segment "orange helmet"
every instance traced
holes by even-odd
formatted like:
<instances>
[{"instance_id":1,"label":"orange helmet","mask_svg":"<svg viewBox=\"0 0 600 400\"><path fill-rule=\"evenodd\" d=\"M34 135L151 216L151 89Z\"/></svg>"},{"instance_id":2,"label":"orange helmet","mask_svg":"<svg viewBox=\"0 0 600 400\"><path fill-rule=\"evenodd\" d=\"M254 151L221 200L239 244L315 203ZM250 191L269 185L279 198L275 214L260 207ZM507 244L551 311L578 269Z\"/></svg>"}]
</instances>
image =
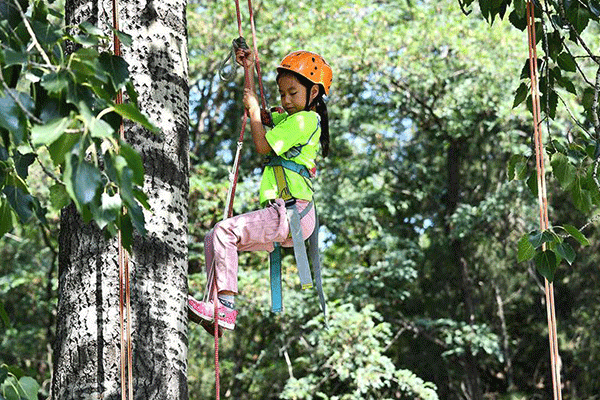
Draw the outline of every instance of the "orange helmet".
<instances>
[{"instance_id":1,"label":"orange helmet","mask_svg":"<svg viewBox=\"0 0 600 400\"><path fill-rule=\"evenodd\" d=\"M283 70L288 70L299 74L307 79L311 82L322 86L326 95L328 95L332 80L332 72L331 68L325 60L318 54L306 51L296 51L286 55L277 68L278 71Z\"/></svg>"}]
</instances>

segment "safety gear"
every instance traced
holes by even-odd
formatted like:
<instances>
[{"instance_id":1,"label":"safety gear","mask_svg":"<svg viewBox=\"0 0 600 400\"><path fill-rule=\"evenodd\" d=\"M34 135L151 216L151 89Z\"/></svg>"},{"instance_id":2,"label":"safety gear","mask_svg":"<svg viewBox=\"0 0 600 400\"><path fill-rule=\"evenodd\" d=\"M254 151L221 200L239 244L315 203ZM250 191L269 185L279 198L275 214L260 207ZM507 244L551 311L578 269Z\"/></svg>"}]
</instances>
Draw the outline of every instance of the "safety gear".
<instances>
[{"instance_id":1,"label":"safety gear","mask_svg":"<svg viewBox=\"0 0 600 400\"><path fill-rule=\"evenodd\" d=\"M286 55L277 68L278 71L286 70L294 72L304 77L314 84L320 85L323 89L326 95L328 95L332 80L332 72L331 68L325 60L318 54L306 51L296 51Z\"/></svg>"},{"instance_id":2,"label":"safety gear","mask_svg":"<svg viewBox=\"0 0 600 400\"><path fill-rule=\"evenodd\" d=\"M300 221L310 210L314 205L313 201L300 213L296 206L296 200L290 193L287 183L286 170L300 175L309 180L314 176L305 166L272 154L267 160L266 165L272 166L274 169L279 195L286 203L287 215L290 227L290 233L292 237L295 256L302 289L313 288L313 283L309 263L309 257L313 267L317 292L322 310L327 321L326 305L321 278L321 269L318 245L319 224L315 206L315 227L312 234L308 239L309 245L309 255L307 253L302 235ZM270 271L272 308L273 312L279 312L283 309L281 289L281 246L275 242L274 250L270 254Z\"/></svg>"}]
</instances>

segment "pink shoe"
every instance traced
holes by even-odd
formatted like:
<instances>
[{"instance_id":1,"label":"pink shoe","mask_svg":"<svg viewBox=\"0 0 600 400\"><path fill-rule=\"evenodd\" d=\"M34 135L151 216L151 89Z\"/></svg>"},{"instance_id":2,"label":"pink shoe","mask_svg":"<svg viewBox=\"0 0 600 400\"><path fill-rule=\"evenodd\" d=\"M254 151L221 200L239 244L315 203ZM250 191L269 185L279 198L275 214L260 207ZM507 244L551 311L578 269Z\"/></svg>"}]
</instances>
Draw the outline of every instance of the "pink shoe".
<instances>
[{"instance_id":1,"label":"pink shoe","mask_svg":"<svg viewBox=\"0 0 600 400\"><path fill-rule=\"evenodd\" d=\"M214 306L213 302L198 301L191 296L188 296L188 308L191 312L193 321L198 322L197 318L193 317L198 317L202 319L201 324L206 328L204 321L210 322L214 322ZM218 305L218 315L219 319L218 322L219 326L229 330L233 330L235 326L236 318L239 311L228 308L221 304Z\"/></svg>"}]
</instances>

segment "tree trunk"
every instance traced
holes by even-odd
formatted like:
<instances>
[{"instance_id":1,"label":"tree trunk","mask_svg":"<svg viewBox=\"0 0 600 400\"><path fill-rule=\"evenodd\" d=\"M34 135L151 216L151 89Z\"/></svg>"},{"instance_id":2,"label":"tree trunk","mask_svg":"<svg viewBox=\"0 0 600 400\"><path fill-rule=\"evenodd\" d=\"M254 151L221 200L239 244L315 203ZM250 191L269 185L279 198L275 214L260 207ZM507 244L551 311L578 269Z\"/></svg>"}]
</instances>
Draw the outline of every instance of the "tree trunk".
<instances>
[{"instance_id":1,"label":"tree trunk","mask_svg":"<svg viewBox=\"0 0 600 400\"><path fill-rule=\"evenodd\" d=\"M463 245L461 239L455 239L450 241L450 248L451 260L455 268L460 269L461 279L461 290L463 294L463 299L465 307L466 320L471 326L475 321L472 283L470 277L468 265L464 256ZM447 203L447 215L451 216L458 206L460 195L460 161L461 141L453 139L450 143L447 153L447 166L448 180ZM477 362L471 351L470 346L466 345L463 360L465 368L465 380L467 395L470 400L478 400L482 399L482 393L480 385L480 379ZM448 223L447 232L449 233L452 228Z\"/></svg>"},{"instance_id":2,"label":"tree trunk","mask_svg":"<svg viewBox=\"0 0 600 400\"><path fill-rule=\"evenodd\" d=\"M135 234L130 261L134 399L187 399L187 233L189 176L187 50L185 0L138 1L134 0L118 0L120 30L133 36L133 45L122 48L123 56L128 63L141 109L162 131L157 135L126 123L126 139L142 156L146 173L144 190L148 195L152 211L145 213L147 233L144 237ZM101 231L93 224L83 224L74 207L63 210L61 219L59 270L59 297L51 399L117 399L121 396L118 245L116 240L105 240ZM112 37L112 1L66 0L66 24L75 24L86 20L100 27Z\"/></svg>"}]
</instances>

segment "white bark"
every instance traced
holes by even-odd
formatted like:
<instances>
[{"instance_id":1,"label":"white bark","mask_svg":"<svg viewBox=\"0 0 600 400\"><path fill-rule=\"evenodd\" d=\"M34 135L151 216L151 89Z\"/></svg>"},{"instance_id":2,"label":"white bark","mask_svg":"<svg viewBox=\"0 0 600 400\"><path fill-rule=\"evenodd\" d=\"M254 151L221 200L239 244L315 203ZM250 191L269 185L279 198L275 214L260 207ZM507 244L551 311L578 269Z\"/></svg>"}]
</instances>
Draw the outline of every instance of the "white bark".
<instances>
[{"instance_id":1,"label":"white bark","mask_svg":"<svg viewBox=\"0 0 600 400\"><path fill-rule=\"evenodd\" d=\"M187 217L189 164L188 153L188 99L185 0L138 1L134 0L119 0L119 28L133 37L133 46L122 49L138 94L140 107L163 132L156 135L136 126L126 125L126 140L143 156L146 175L144 189L148 196L153 211L146 214L147 237L135 236L130 264L131 271L133 366L134 398L139 399L187 399ZM71 208L64 211L61 221L58 319L52 392L52 399L120 399L120 361L118 267L116 241L107 242L94 225L84 226ZM112 1L67 0L66 9L67 24L88 20L104 29L112 24Z\"/></svg>"}]
</instances>

